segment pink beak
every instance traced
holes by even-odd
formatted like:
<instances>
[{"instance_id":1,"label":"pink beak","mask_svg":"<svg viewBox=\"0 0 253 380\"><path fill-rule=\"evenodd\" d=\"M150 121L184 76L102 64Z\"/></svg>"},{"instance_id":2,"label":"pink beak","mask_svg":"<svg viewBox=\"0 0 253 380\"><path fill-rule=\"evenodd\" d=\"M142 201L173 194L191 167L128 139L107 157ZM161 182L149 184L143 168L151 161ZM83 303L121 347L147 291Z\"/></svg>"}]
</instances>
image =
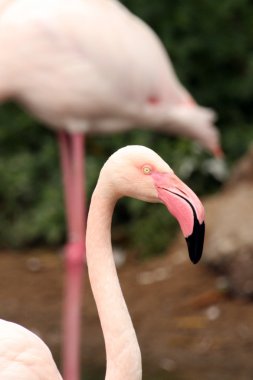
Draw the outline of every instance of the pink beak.
<instances>
[{"instance_id":1,"label":"pink beak","mask_svg":"<svg viewBox=\"0 0 253 380\"><path fill-rule=\"evenodd\" d=\"M152 175L158 194L159 199L164 203L170 212L178 221L185 238L187 242L190 260L195 264L199 261L202 255L205 230L204 217L205 215L204 208L201 202L194 192L185 184L172 172L170 173L153 173Z\"/></svg>"}]
</instances>

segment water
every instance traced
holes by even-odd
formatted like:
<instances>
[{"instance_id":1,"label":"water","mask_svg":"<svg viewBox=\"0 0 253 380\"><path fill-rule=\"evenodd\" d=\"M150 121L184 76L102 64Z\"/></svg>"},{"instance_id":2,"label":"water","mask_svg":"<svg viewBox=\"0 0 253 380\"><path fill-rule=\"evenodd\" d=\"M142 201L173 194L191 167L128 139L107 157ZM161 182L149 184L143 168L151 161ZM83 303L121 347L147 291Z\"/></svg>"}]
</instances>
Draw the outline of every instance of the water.
<instances>
[{"instance_id":1,"label":"water","mask_svg":"<svg viewBox=\"0 0 253 380\"><path fill-rule=\"evenodd\" d=\"M150 374L143 374L143 380L184 380L176 374L173 373L173 374L166 373L165 371L159 371L161 372ZM83 377L82 380L104 380L105 378L105 371L103 370L95 370L97 371L91 370L93 371L84 371Z\"/></svg>"}]
</instances>

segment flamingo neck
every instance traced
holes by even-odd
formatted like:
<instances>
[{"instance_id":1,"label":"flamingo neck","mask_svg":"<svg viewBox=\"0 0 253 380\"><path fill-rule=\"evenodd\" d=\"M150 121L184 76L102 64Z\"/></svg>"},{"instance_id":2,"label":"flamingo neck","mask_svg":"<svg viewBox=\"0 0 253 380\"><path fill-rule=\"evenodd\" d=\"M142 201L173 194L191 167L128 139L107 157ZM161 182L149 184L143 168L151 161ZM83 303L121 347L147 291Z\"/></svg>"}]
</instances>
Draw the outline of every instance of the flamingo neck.
<instances>
[{"instance_id":1,"label":"flamingo neck","mask_svg":"<svg viewBox=\"0 0 253 380\"><path fill-rule=\"evenodd\" d=\"M141 380L142 376L141 371L141 356L139 347L134 328L122 293L117 274L112 252L111 239L111 223L113 210L117 199L106 197L98 183L92 197L88 218L86 238L87 262L91 286L97 307L103 332L105 343L107 363L106 374L105 380Z\"/></svg>"}]
</instances>

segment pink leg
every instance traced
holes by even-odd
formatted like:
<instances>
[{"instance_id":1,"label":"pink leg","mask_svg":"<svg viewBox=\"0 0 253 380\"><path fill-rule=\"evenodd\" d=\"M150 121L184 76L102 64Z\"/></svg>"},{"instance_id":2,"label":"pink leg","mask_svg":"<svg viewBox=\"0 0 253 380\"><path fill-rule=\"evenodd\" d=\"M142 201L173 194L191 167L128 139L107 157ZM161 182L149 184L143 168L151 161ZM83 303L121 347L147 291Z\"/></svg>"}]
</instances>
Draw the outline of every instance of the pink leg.
<instances>
[{"instance_id":1,"label":"pink leg","mask_svg":"<svg viewBox=\"0 0 253 380\"><path fill-rule=\"evenodd\" d=\"M84 136L80 134L75 134L71 135L64 132L59 132L59 138L65 194L65 199L68 230L68 243L65 249L66 260L65 293L63 316L63 376L64 380L80 380L80 337L81 315L81 293L84 263L85 261L85 205L84 182L84 168L83 164L84 152Z\"/></svg>"}]
</instances>

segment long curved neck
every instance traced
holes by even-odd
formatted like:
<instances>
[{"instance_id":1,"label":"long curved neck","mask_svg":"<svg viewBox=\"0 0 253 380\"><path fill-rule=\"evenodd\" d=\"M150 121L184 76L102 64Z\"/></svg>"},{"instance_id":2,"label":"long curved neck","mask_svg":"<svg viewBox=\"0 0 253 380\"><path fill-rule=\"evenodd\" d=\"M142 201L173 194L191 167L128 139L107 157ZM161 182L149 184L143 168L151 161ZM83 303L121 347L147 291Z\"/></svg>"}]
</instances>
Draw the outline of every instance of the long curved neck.
<instances>
[{"instance_id":1,"label":"long curved neck","mask_svg":"<svg viewBox=\"0 0 253 380\"><path fill-rule=\"evenodd\" d=\"M112 253L111 240L111 223L113 210L117 199L110 196L106 196L102 190L102 186L98 184L92 197L88 218L86 238L87 262L91 286L97 307L104 336L107 361L106 380L139 380L142 378L141 363L141 356L139 347L133 325L124 300L119 282Z\"/></svg>"}]
</instances>

